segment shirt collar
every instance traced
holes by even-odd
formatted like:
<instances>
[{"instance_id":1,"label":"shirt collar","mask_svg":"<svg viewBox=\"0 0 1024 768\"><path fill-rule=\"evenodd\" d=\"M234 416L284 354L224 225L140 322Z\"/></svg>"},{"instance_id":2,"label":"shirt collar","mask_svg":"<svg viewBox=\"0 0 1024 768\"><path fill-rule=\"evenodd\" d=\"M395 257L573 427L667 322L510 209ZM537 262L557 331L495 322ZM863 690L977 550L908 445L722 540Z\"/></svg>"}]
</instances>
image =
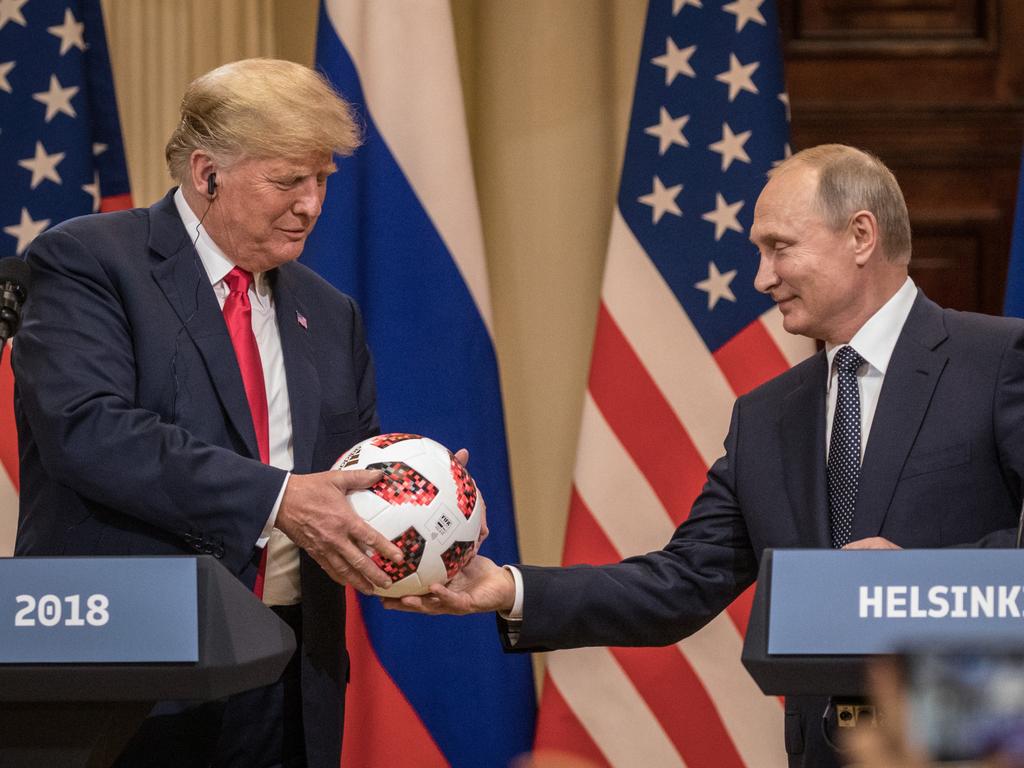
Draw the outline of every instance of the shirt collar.
<instances>
[{"instance_id":1,"label":"shirt collar","mask_svg":"<svg viewBox=\"0 0 1024 768\"><path fill-rule=\"evenodd\" d=\"M849 343L869 365L884 376L900 333L909 315L917 295L917 288L909 275L899 290L858 330ZM826 352L830 371L839 348L846 345L826 344Z\"/></svg>"},{"instance_id":2,"label":"shirt collar","mask_svg":"<svg viewBox=\"0 0 1024 768\"><path fill-rule=\"evenodd\" d=\"M216 286L236 266L223 252L201 224L199 218L191 208L185 199L180 186L175 192L173 199L180 218L199 256L211 284ZM256 272L254 276L254 283L257 295L261 301L270 294L265 272Z\"/></svg>"}]
</instances>

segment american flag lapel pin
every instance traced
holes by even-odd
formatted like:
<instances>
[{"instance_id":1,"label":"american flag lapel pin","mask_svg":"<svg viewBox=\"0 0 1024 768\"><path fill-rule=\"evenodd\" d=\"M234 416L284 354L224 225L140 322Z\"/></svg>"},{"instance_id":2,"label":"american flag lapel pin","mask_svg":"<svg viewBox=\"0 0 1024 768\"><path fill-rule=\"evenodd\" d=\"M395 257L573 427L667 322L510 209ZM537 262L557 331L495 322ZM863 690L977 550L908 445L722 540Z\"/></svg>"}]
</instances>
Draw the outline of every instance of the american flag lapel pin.
<instances>
[{"instance_id":1,"label":"american flag lapel pin","mask_svg":"<svg viewBox=\"0 0 1024 768\"><path fill-rule=\"evenodd\" d=\"M304 329L308 329L308 322L306 317L300 312L296 310L296 319L299 325Z\"/></svg>"}]
</instances>

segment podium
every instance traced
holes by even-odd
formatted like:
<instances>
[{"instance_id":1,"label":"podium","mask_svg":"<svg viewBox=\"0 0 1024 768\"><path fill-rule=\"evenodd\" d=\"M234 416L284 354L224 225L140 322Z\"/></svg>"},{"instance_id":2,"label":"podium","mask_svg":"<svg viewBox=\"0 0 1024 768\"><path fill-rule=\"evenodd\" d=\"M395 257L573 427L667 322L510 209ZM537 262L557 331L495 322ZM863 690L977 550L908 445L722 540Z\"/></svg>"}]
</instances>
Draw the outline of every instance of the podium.
<instances>
[{"instance_id":1,"label":"podium","mask_svg":"<svg viewBox=\"0 0 1024 768\"><path fill-rule=\"evenodd\" d=\"M1024 632L1024 551L1013 549L914 550L766 550L763 555L741 661L765 695L816 695L856 698L866 696L864 670L867 661L871 656L907 652L1020 647Z\"/></svg>"},{"instance_id":2,"label":"podium","mask_svg":"<svg viewBox=\"0 0 1024 768\"><path fill-rule=\"evenodd\" d=\"M294 632L212 557L0 558L0 764L6 768L45 766L56 768L100 768L111 764L158 699L199 701L219 698L276 682L295 650Z\"/></svg>"}]
</instances>

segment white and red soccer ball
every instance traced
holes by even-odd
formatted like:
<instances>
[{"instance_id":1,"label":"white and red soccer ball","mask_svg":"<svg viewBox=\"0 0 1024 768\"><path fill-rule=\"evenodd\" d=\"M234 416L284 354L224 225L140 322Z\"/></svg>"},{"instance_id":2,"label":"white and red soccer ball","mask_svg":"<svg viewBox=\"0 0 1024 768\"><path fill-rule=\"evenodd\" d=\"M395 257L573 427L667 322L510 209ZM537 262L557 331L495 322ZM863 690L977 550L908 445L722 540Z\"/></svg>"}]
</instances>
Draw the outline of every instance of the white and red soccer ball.
<instances>
[{"instance_id":1,"label":"white and red soccer ball","mask_svg":"<svg viewBox=\"0 0 1024 768\"><path fill-rule=\"evenodd\" d=\"M474 555L485 510L485 504L474 480L448 449L431 439L412 434L390 433L370 438L352 447L335 462L333 470L380 469L385 473L382 479L368 489L349 493L349 499L358 514L402 550L406 560L399 565L376 554L374 561L393 579L392 587L375 590L377 594L392 597L427 593L431 584L448 582Z\"/></svg>"}]
</instances>

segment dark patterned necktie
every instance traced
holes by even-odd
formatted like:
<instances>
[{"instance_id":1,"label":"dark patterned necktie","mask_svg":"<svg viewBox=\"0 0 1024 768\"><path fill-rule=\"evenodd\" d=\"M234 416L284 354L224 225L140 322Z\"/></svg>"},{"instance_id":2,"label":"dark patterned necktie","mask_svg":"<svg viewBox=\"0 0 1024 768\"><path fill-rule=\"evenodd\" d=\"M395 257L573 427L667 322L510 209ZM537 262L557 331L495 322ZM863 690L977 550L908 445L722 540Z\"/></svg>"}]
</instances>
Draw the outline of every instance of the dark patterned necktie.
<instances>
[{"instance_id":1,"label":"dark patterned necktie","mask_svg":"<svg viewBox=\"0 0 1024 768\"><path fill-rule=\"evenodd\" d=\"M838 387L836 403L833 419L827 466L829 508L831 524L831 542L833 547L840 548L850 542L859 478L861 459L861 417L859 391L856 372L865 361L851 346L844 346L838 350L833 363L837 371Z\"/></svg>"}]
</instances>

